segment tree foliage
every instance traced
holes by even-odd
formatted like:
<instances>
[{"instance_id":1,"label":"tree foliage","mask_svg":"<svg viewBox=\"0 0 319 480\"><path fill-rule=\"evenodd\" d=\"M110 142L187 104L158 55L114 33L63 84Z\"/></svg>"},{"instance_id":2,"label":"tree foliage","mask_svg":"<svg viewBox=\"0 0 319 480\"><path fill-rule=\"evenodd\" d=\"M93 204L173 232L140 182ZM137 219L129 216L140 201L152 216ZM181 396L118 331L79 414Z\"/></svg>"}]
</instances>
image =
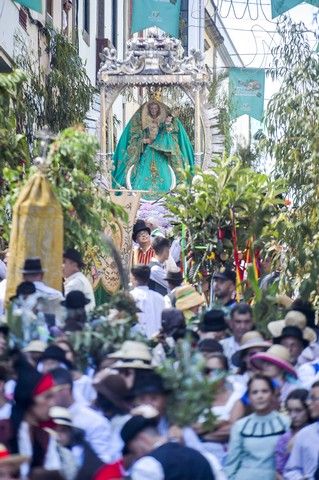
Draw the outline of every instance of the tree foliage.
<instances>
[{"instance_id":1,"label":"tree foliage","mask_svg":"<svg viewBox=\"0 0 319 480\"><path fill-rule=\"evenodd\" d=\"M179 221L187 227L187 239L186 252L192 252L194 263L191 276L194 280L202 270L212 271L228 262L232 262L233 254L232 232L235 224L237 230L238 248L244 250L249 239L253 237L262 242L270 235L272 223L283 205L282 194L284 190L282 180L271 180L267 175L256 172L250 168L245 168L237 158L232 157L220 159L215 158L215 165L212 170L205 172L198 169L193 179L189 172L185 174L185 182L179 185L174 194L167 199L168 208Z\"/></svg>"},{"instance_id":2,"label":"tree foliage","mask_svg":"<svg viewBox=\"0 0 319 480\"><path fill-rule=\"evenodd\" d=\"M111 202L109 195L98 187L98 178L101 173L100 166L96 161L96 156L98 145L96 138L86 133L82 127L74 127L62 131L51 145L49 153L50 166L47 173L49 179L57 197L62 205L64 217L64 245L77 247L83 254L88 250L97 249L97 251L105 250L105 245L101 238L101 234L114 217L125 218L125 214L122 209ZM8 241L10 233L12 213L12 208L23 185L29 176L35 172L35 166L22 170L21 167L13 168L6 167L4 174L8 192L0 199L1 211L0 219L3 229L3 235Z\"/></svg>"},{"instance_id":3,"label":"tree foliage","mask_svg":"<svg viewBox=\"0 0 319 480\"><path fill-rule=\"evenodd\" d=\"M54 134L77 123L83 123L92 101L95 90L91 83L84 66L75 46L63 35L52 31L48 39L48 46L47 50L50 57L50 63L49 68L44 68L36 54L29 49L21 40L17 39L19 53L16 58L17 65L24 71L28 81L24 83L21 92L21 101L16 111L19 125L22 130L26 129L29 143L33 140L34 131L47 125Z\"/></svg>"},{"instance_id":4,"label":"tree foliage","mask_svg":"<svg viewBox=\"0 0 319 480\"><path fill-rule=\"evenodd\" d=\"M177 426L182 427L188 426L196 422L200 419L207 427L212 428L215 422L215 418L211 410L212 403L217 386L215 381L211 380L204 374L205 360L199 352L194 352L190 341L185 340L179 340L176 346L176 358L168 358L158 367L158 371L163 377L166 388L171 392L168 398L168 404L167 413L170 423Z\"/></svg>"},{"instance_id":5,"label":"tree foliage","mask_svg":"<svg viewBox=\"0 0 319 480\"><path fill-rule=\"evenodd\" d=\"M294 24L287 18L279 28L281 42L273 51L274 56L272 74L273 78L281 78L281 87L269 102L265 120L268 135L261 142L261 146L275 160L275 174L279 177L285 177L292 201L292 208L282 213L276 223L277 233L276 240L282 248L281 259L283 273L281 277L285 290L292 292L299 290L302 297L315 299L318 291L319 263L319 142L318 120L319 116L319 62L318 53L314 51L315 36L310 34L302 23Z\"/></svg>"},{"instance_id":6,"label":"tree foliage","mask_svg":"<svg viewBox=\"0 0 319 480\"><path fill-rule=\"evenodd\" d=\"M7 74L0 74L0 149L1 153L0 158L0 192L3 194L5 187L3 176L3 171L6 165L16 166L21 165L29 161L29 155L25 135L17 133L16 128L17 127L14 109L14 104L17 100L18 93L21 86L25 80L25 76L22 71L17 70L13 73Z\"/></svg>"}]
</instances>

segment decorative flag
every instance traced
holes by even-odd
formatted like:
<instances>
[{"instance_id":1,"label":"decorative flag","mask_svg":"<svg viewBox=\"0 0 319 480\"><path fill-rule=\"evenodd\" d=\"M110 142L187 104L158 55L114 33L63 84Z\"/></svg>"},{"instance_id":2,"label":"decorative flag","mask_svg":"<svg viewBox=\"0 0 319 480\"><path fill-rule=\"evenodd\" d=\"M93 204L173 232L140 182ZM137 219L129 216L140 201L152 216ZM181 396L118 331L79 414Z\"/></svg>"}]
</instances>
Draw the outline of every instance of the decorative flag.
<instances>
[{"instance_id":1,"label":"decorative flag","mask_svg":"<svg viewBox=\"0 0 319 480\"><path fill-rule=\"evenodd\" d=\"M229 68L229 84L230 106L230 117L234 119L242 115L246 114L255 119L261 121L263 115L264 99L265 75L265 69L241 68L234 68Z\"/></svg>"},{"instance_id":2,"label":"decorative flag","mask_svg":"<svg viewBox=\"0 0 319 480\"><path fill-rule=\"evenodd\" d=\"M152 27L157 27L171 35L177 38L179 37L179 26L180 14L181 0L133 0L132 21L132 33L133 33Z\"/></svg>"},{"instance_id":3,"label":"decorative flag","mask_svg":"<svg viewBox=\"0 0 319 480\"><path fill-rule=\"evenodd\" d=\"M282 14L296 6L304 2L301 1L303 0L271 0L271 4L272 18L274 18ZM319 6L319 0L307 0L306 3L308 3L314 6Z\"/></svg>"},{"instance_id":4,"label":"decorative flag","mask_svg":"<svg viewBox=\"0 0 319 480\"><path fill-rule=\"evenodd\" d=\"M23 6L31 9L40 13L42 13L42 0L15 0L15 1Z\"/></svg>"}]
</instances>

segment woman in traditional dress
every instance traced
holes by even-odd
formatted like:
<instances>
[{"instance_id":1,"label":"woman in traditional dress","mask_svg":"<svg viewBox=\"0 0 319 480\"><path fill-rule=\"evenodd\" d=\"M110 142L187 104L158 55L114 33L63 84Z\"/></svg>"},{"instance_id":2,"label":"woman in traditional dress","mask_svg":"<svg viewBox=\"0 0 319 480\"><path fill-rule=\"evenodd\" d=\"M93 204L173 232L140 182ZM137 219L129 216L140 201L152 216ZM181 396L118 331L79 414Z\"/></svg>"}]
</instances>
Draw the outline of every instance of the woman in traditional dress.
<instances>
[{"instance_id":1,"label":"woman in traditional dress","mask_svg":"<svg viewBox=\"0 0 319 480\"><path fill-rule=\"evenodd\" d=\"M248 382L248 388L250 400L254 413L237 421L232 428L225 470L229 480L255 480L262 477L263 480L274 480L276 471L274 454L276 445L280 436L287 431L289 422L288 418L278 413L274 408L274 395L275 391L271 379L263 375L257 374Z\"/></svg>"}]
</instances>

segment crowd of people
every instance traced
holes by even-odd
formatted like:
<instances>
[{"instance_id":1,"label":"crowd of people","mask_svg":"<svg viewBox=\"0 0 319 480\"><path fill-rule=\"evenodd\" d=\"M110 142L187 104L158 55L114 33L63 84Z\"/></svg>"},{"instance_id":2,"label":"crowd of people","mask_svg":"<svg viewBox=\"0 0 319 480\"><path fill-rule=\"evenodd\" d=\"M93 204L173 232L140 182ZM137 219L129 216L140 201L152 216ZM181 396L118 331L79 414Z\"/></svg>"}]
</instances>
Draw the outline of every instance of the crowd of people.
<instances>
[{"instance_id":1,"label":"crowd of people","mask_svg":"<svg viewBox=\"0 0 319 480\"><path fill-rule=\"evenodd\" d=\"M45 284L41 258L27 258L21 270L23 280L10 302L4 302L7 251L1 267L0 299L5 320L0 326L0 479L115 480L130 478L134 480L251 480L292 480L319 479L319 350L314 310L311 304L298 298L290 301L281 319L268 322L266 336L259 330L251 305L236 300L236 273L229 267L212 274L214 298L209 300L203 291L186 282L181 268L178 242L172 245L159 228L138 220L134 226L130 293L136 304L137 320L126 340L84 366L79 363L79 353L70 340L70 332L81 332L87 323L92 321L95 304L94 294L90 281L83 272L85 267L80 253L72 248L66 250L63 259L64 292L60 292ZM189 425L175 425L169 420L168 407L172 393L158 367L169 357L178 363L177 345L187 341L193 353L202 359L202 374L215 386L209 407L215 419L210 425L202 421L201 415ZM22 341L12 320L15 315L22 323ZM30 317L29 311L38 313Z\"/></svg>"}]
</instances>

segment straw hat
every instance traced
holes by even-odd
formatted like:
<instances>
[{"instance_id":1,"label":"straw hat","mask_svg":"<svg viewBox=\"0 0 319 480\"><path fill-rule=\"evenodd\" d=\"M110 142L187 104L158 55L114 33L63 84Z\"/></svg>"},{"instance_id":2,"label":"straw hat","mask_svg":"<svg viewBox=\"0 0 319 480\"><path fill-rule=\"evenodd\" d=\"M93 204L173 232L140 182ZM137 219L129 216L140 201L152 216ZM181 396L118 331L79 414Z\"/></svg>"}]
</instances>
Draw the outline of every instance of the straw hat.
<instances>
[{"instance_id":1,"label":"straw hat","mask_svg":"<svg viewBox=\"0 0 319 480\"><path fill-rule=\"evenodd\" d=\"M239 367L243 356L250 348L264 348L265 350L271 346L271 342L265 341L262 335L257 331L249 331L244 334L241 339L239 348L232 356L231 360L234 366Z\"/></svg>"},{"instance_id":2,"label":"straw hat","mask_svg":"<svg viewBox=\"0 0 319 480\"><path fill-rule=\"evenodd\" d=\"M38 340L32 340L25 348L24 347L22 351L26 353L30 352L39 353L44 353L47 347L47 345L45 342Z\"/></svg>"},{"instance_id":3,"label":"straw hat","mask_svg":"<svg viewBox=\"0 0 319 480\"><path fill-rule=\"evenodd\" d=\"M30 461L28 456L16 454L11 454L3 444L0 444L0 467L9 465L17 468L21 466L22 463Z\"/></svg>"},{"instance_id":4,"label":"straw hat","mask_svg":"<svg viewBox=\"0 0 319 480\"><path fill-rule=\"evenodd\" d=\"M129 340L124 342L119 350L115 352L108 355L108 358L111 358L121 360L140 360L150 364L152 360L152 356L149 349L146 344L142 342L132 341Z\"/></svg>"},{"instance_id":5,"label":"straw hat","mask_svg":"<svg viewBox=\"0 0 319 480\"><path fill-rule=\"evenodd\" d=\"M72 417L68 409L61 407L55 406L57 407L52 407L49 412L50 418L53 420L54 424L63 426L72 427L73 427L72 421Z\"/></svg>"},{"instance_id":6,"label":"straw hat","mask_svg":"<svg viewBox=\"0 0 319 480\"><path fill-rule=\"evenodd\" d=\"M271 346L266 352L262 353L257 353L251 357L251 363L258 369L261 361L266 362L273 364L277 366L288 373L289 373L295 377L297 377L297 374L290 361L290 357L289 350L285 347L281 345L277 344Z\"/></svg>"},{"instance_id":7,"label":"straw hat","mask_svg":"<svg viewBox=\"0 0 319 480\"><path fill-rule=\"evenodd\" d=\"M188 310L194 307L199 306L203 304L205 300L203 295L199 294L193 286L189 285L179 287L176 291L176 308L183 311Z\"/></svg>"},{"instance_id":8,"label":"straw hat","mask_svg":"<svg viewBox=\"0 0 319 480\"><path fill-rule=\"evenodd\" d=\"M141 360L117 360L112 366L112 368L117 369L119 370L128 368L135 369L151 370L153 369L152 365Z\"/></svg>"},{"instance_id":9,"label":"straw hat","mask_svg":"<svg viewBox=\"0 0 319 480\"><path fill-rule=\"evenodd\" d=\"M283 320L273 321L268 324L267 327L270 332L274 338L281 336L284 327L288 326L292 326L297 327L302 330L303 334L303 338L311 343L316 342L317 338L316 332L311 328L307 326L307 318L302 312L292 310L288 312Z\"/></svg>"}]
</instances>

